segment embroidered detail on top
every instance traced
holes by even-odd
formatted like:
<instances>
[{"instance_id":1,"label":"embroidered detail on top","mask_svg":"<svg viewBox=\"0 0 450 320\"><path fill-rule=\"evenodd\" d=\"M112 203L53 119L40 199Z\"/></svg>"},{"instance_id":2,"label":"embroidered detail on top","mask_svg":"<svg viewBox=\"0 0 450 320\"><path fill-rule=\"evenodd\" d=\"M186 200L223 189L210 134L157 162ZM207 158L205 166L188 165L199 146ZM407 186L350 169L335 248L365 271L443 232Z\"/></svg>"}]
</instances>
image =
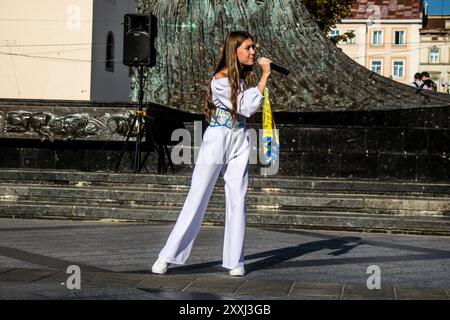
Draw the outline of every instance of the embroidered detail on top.
<instances>
[{"instance_id":1,"label":"embroidered detail on top","mask_svg":"<svg viewBox=\"0 0 450 320\"><path fill-rule=\"evenodd\" d=\"M216 107L215 113L212 117L210 124L211 127L217 127L222 126L226 127L230 129L239 129L244 127L244 122L239 120L233 121L233 119L230 111L222 108Z\"/></svg>"}]
</instances>

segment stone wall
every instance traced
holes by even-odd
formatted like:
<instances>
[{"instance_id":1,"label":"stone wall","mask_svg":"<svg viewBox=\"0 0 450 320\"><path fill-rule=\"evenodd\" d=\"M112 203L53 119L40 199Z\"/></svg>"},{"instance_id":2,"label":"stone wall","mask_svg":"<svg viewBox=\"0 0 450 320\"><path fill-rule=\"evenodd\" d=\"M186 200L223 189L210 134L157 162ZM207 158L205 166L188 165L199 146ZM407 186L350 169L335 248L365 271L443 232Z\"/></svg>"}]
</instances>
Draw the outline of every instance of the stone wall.
<instances>
[{"instance_id":1,"label":"stone wall","mask_svg":"<svg viewBox=\"0 0 450 320\"><path fill-rule=\"evenodd\" d=\"M368 112L347 112L294 114L279 114L275 116L279 123L281 144L280 174L290 174L302 176L312 176L346 178L402 179L407 180L450 180L450 108L434 108Z\"/></svg>"},{"instance_id":2,"label":"stone wall","mask_svg":"<svg viewBox=\"0 0 450 320\"><path fill-rule=\"evenodd\" d=\"M420 181L450 181L450 107L412 109L385 111L361 111L302 113L278 113L274 115L280 134L281 148L279 174L302 177L363 178L386 180L394 179ZM30 168L69 169L91 171L114 171L123 143L118 141L59 140L54 142L25 139L1 139L1 151L0 166L4 168ZM154 128L155 132L165 132L164 137L159 136L167 145L170 141L170 132L183 125L173 126L174 122L182 123L191 132L192 140L194 136L193 120L201 120L202 115L188 115L179 113L177 117L165 115ZM149 152L146 163L147 170L153 173L165 171L155 152ZM129 157L133 155L134 142L130 142L119 172L131 172L133 164ZM174 165L175 173L191 174L193 165ZM260 114L249 120L249 128L260 129ZM251 165L250 170L253 175L260 174L260 165ZM143 151L152 150L152 144L143 144ZM167 156L164 163L167 167Z\"/></svg>"}]
</instances>

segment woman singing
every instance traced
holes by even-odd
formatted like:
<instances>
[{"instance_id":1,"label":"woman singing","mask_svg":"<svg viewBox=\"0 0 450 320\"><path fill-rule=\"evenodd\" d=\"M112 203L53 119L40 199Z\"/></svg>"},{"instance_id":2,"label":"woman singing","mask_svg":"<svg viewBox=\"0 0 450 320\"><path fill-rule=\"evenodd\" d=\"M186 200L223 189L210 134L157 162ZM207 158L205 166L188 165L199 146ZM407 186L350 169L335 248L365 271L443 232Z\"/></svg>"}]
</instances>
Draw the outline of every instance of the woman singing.
<instances>
[{"instance_id":1,"label":"woman singing","mask_svg":"<svg viewBox=\"0 0 450 320\"><path fill-rule=\"evenodd\" d=\"M198 233L213 190L220 172L225 181L226 211L225 232L223 250L223 267L230 270L230 276L245 276L244 261L244 245L246 214L245 202L248 180L248 165L250 150L250 138L246 125L246 119L255 113L263 101L263 93L268 79L271 73L270 65L271 61L264 57L258 62L263 72L257 87L251 87L250 82L254 77L253 66L255 62L255 47L253 38L249 33L241 31L233 31L227 36L220 61L216 68L212 78L205 111L206 118L210 124L204 134L197 161L193 173L191 187L177 221L164 247L159 254L159 258L152 267L152 272L158 274L166 274L169 264L185 264L189 256L194 241Z\"/></svg>"}]
</instances>

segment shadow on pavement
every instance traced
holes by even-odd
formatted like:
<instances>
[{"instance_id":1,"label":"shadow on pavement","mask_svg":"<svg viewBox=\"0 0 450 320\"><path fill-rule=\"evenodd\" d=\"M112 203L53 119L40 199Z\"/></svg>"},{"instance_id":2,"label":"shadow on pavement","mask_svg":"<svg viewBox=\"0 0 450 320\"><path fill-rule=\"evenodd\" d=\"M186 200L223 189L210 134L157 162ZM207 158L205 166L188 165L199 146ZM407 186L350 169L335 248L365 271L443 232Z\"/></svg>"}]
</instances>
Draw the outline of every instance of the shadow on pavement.
<instances>
[{"instance_id":1,"label":"shadow on pavement","mask_svg":"<svg viewBox=\"0 0 450 320\"><path fill-rule=\"evenodd\" d=\"M246 265L245 269L247 274L263 269L269 268L273 266L298 257L314 252L326 249L335 250L328 255L338 256L346 253L358 246L362 244L362 239L358 237L342 237L306 243L294 246L266 251L245 256ZM181 266L174 266L169 269L168 273L173 274L185 274L203 272L213 273L218 272L223 272L223 268L221 267L222 261L217 260L208 262ZM255 262L249 262L254 259L262 259Z\"/></svg>"}]
</instances>

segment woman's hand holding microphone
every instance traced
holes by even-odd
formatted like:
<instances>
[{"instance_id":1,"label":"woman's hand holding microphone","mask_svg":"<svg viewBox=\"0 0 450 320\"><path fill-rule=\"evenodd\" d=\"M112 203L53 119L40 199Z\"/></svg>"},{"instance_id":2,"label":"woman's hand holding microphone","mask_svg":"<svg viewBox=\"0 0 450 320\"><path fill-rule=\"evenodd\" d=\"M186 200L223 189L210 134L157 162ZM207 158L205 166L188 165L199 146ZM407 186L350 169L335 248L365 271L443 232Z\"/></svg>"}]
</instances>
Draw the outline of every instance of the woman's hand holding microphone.
<instances>
[{"instance_id":1,"label":"woman's hand holding microphone","mask_svg":"<svg viewBox=\"0 0 450 320\"><path fill-rule=\"evenodd\" d=\"M262 58L258 59L258 63L262 71L262 75L260 80L257 86L261 94L264 94L264 90L267 84L267 81L271 73L271 69L270 65L272 62L271 60L265 57L260 57Z\"/></svg>"}]
</instances>

